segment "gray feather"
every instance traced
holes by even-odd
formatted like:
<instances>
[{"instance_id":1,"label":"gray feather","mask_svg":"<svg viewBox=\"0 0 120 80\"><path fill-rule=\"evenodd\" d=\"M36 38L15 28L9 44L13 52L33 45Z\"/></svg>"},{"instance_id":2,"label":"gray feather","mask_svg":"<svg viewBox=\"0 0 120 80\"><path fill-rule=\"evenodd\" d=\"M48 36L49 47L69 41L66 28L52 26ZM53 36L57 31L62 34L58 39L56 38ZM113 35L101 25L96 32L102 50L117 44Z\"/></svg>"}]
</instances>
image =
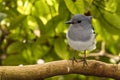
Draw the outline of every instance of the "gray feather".
<instances>
[{"instance_id":1,"label":"gray feather","mask_svg":"<svg viewBox=\"0 0 120 80\"><path fill-rule=\"evenodd\" d=\"M77 50L92 50L96 48L96 44L95 37L94 29L93 29L92 25L91 21L92 23L92 17L90 16L86 16L78 14L74 16L73 16L71 20L66 23L71 25L70 26L66 35L68 40L69 45L74 49Z\"/></svg>"}]
</instances>

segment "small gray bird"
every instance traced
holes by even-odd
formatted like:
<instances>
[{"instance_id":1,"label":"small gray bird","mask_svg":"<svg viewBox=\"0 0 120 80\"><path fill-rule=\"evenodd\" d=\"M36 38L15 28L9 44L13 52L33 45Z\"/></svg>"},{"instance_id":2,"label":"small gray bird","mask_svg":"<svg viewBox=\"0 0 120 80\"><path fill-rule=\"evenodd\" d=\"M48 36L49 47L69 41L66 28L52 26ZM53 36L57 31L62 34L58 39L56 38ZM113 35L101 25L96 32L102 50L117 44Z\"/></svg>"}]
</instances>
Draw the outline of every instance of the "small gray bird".
<instances>
[{"instance_id":1,"label":"small gray bird","mask_svg":"<svg viewBox=\"0 0 120 80\"><path fill-rule=\"evenodd\" d=\"M93 28L92 25L92 16L87 16L79 14L77 14L73 16L71 20L66 22L66 24L70 24L68 31L66 35L67 39L68 39L68 43L72 49L73 48L75 50L80 51L84 51L84 57L82 61L85 61L83 62L84 64L82 65L88 65L86 59L86 50L90 50L90 51L95 49L96 47L95 33ZM73 57L73 61L72 59L73 63L75 59L76 62L75 58L75 54Z\"/></svg>"}]
</instances>

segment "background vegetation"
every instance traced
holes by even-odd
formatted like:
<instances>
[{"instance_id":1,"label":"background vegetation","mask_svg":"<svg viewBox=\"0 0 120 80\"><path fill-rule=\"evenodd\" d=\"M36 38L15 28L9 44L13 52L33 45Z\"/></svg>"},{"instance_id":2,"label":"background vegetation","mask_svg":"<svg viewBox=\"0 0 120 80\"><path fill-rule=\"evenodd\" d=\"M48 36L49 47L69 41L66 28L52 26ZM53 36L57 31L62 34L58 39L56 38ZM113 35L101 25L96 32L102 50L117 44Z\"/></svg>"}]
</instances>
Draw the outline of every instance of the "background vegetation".
<instances>
[{"instance_id":1,"label":"background vegetation","mask_svg":"<svg viewBox=\"0 0 120 80\"><path fill-rule=\"evenodd\" d=\"M94 16L92 22L95 29L96 35L97 45L97 49L90 53L96 53L100 54L101 51L104 51L103 55L101 55L90 57L90 59L95 59L109 63L119 63L120 43L120 0L0 0L0 65L19 65L21 64L25 65L30 64L34 64L38 63L42 61L46 62L51 61L66 59L70 59L72 56L73 50L68 46L66 38L66 32L69 26L64 23L71 18L74 14L82 14ZM59 76L53 77L45 80L94 80L92 79L99 80L107 80L104 78L92 77L80 75L72 74L71 75Z\"/></svg>"}]
</instances>

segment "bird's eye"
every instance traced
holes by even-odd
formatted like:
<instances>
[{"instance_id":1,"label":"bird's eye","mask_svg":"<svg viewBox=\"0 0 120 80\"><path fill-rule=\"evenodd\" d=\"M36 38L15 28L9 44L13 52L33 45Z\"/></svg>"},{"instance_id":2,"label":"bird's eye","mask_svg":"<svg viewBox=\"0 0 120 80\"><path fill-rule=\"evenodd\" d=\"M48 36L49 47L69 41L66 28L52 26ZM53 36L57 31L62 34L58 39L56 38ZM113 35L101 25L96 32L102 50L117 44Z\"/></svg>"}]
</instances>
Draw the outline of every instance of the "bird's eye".
<instances>
[{"instance_id":1,"label":"bird's eye","mask_svg":"<svg viewBox=\"0 0 120 80\"><path fill-rule=\"evenodd\" d=\"M79 23L81 23L81 20L76 21Z\"/></svg>"}]
</instances>

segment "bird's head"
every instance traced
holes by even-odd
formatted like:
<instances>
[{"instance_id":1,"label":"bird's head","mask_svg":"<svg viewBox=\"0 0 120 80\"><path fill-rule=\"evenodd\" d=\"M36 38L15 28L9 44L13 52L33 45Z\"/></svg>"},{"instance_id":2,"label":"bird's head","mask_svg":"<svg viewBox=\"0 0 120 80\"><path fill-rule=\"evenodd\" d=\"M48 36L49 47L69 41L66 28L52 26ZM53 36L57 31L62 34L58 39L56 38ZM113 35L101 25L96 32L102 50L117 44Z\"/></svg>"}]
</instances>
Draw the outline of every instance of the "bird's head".
<instances>
[{"instance_id":1,"label":"bird's head","mask_svg":"<svg viewBox=\"0 0 120 80\"><path fill-rule=\"evenodd\" d=\"M67 21L66 24L85 24L90 23L91 25L92 17L93 16L87 16L79 14L77 14L73 16L70 21Z\"/></svg>"}]
</instances>

